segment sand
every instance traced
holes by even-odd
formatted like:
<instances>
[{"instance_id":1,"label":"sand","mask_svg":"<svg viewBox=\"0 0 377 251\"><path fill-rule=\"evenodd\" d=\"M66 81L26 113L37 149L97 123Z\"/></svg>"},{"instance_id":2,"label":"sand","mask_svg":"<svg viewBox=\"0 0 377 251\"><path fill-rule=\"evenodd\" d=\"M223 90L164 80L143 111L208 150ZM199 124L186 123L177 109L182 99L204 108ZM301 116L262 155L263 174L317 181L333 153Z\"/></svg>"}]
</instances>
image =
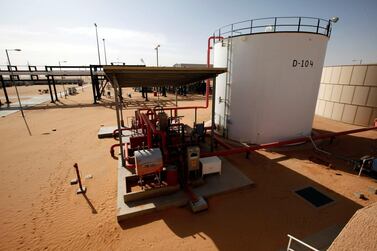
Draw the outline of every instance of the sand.
<instances>
[{"instance_id":1,"label":"sand","mask_svg":"<svg viewBox=\"0 0 377 251\"><path fill-rule=\"evenodd\" d=\"M366 176L359 177L343 161L332 159L312 151L309 145L274 152L260 151L251 154L249 160L242 154L231 156L229 160L257 184L252 188L211 198L208 211L195 215L185 208L175 208L128 220L119 225L116 219L116 198L117 162L110 157L109 147L116 142L111 139L98 140L97 135L99 127L115 125L115 110L110 100L105 99L102 105L92 105L92 89L88 88L78 94L63 100L58 104L40 105L24 112L33 135L29 137L19 112L0 119L0 215L0 250L34 250L47 249L70 250L223 250L277 250L286 246L288 233L303 238L330 226L346 223L357 209L377 201L377 195L367 195L368 186L376 186L375 180ZM339 137L328 149L355 157L376 152L377 131ZM315 208L296 196L292 191L307 185L312 185L322 190L335 199L335 203L320 209ZM86 196L75 194L77 187L69 184L70 179L75 177L73 163L78 163L82 177L92 173L93 179L82 179L88 190ZM334 131L345 130L356 127L316 117L314 127L321 130ZM179 105L203 104L204 100L202 96L180 99ZM133 116L133 106L143 104L137 92L125 113L125 117ZM308 160L313 155L332 164L332 169ZM209 119L210 109L198 112L198 121ZM184 111L179 115L186 115L184 122L192 123L194 111ZM359 200L354 192L365 192L370 200ZM174 97L162 99L163 104L174 104Z\"/></svg>"}]
</instances>

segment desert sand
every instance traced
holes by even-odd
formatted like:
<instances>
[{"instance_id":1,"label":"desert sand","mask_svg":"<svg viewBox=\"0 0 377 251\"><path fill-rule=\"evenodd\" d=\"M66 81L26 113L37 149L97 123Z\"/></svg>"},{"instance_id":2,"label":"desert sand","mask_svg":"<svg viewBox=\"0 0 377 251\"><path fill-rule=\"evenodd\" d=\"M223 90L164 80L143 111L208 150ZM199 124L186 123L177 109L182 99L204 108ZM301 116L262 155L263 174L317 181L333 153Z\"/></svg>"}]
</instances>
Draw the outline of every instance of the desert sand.
<instances>
[{"instance_id":1,"label":"desert sand","mask_svg":"<svg viewBox=\"0 0 377 251\"><path fill-rule=\"evenodd\" d=\"M186 208L175 208L128 220L119 224L116 219L116 202L117 162L110 157L109 147L116 142L112 139L97 139L97 132L101 125L109 126L116 124L115 109L110 99L106 99L98 105L92 105L91 87L56 104L46 103L26 110L25 114L33 135L29 136L19 112L0 118L0 250L39 250L43 249L68 250L277 250L286 246L288 233L300 238L304 238L332 226L346 223L358 209L377 201L377 195L368 194L368 186L376 186L375 180L365 175L360 177L343 161L314 152L310 144L289 148L253 152L247 160L244 154L229 156L228 160L255 182L255 186L241 191L229 193L209 199L209 210L198 214L193 214ZM330 146L323 142L327 150L355 158L370 154L376 155L377 143L377 131L371 131L337 138ZM319 209L315 208L292 192L307 185L313 185L335 199L335 203ZM317 117L314 121L314 128L323 131L339 131L351 129L356 127ZM76 195L77 186L70 186L69 181L75 177L73 163L78 163L82 177L91 174L94 178L82 180L88 190L86 195ZM133 93L124 117L132 116L135 107L143 104L139 93ZM200 104L205 103L202 96L179 98L179 105ZM210 109L198 111L198 120L208 121ZM184 111L179 114L186 116L184 122L192 123L194 111ZM163 105L175 105L174 95L160 100ZM368 200L361 200L354 195L355 191L367 194ZM321 160L317 163L310 161L311 156ZM151 105L156 104L156 99L151 96Z\"/></svg>"}]
</instances>

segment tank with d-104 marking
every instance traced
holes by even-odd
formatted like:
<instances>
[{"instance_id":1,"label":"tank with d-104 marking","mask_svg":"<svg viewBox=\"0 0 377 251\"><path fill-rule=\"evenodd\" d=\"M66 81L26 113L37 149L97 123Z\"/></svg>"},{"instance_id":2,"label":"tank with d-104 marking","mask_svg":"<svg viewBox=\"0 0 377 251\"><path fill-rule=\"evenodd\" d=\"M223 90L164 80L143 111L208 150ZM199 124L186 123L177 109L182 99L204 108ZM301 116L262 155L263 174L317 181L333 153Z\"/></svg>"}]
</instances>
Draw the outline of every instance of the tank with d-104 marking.
<instances>
[{"instance_id":1,"label":"tank with d-104 marking","mask_svg":"<svg viewBox=\"0 0 377 251\"><path fill-rule=\"evenodd\" d=\"M295 17L251 19L250 20L225 26L215 32L214 36L218 37L214 45L214 67L227 67L229 72L218 76L216 80L215 117L215 123L220 133L231 139L247 143L265 143L310 135L326 50L334 20L326 20L317 18Z\"/></svg>"}]
</instances>

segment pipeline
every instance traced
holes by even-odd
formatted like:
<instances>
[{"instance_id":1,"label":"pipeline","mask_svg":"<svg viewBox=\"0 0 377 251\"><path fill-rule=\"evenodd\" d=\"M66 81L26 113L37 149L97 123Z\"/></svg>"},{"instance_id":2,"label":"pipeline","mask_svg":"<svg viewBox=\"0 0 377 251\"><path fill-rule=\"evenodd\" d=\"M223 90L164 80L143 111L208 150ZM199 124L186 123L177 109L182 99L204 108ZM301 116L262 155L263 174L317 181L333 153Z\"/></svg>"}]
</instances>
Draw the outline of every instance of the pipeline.
<instances>
[{"instance_id":1,"label":"pipeline","mask_svg":"<svg viewBox=\"0 0 377 251\"><path fill-rule=\"evenodd\" d=\"M130 164L129 161L131 157L128 156L128 149L129 143L123 143L124 146L126 146L125 149L125 163L127 168L136 168L136 165L134 164ZM119 142L118 144L115 144L111 146L110 150L110 154L113 159L117 160L120 159L116 156L115 155L115 147L119 147L120 146Z\"/></svg>"},{"instance_id":2,"label":"pipeline","mask_svg":"<svg viewBox=\"0 0 377 251\"><path fill-rule=\"evenodd\" d=\"M206 89L205 100L206 98L205 105L203 106L194 106L178 107L174 107L164 108L164 110L173 110L176 112L177 110L192 109L207 109L209 106L209 99L210 85L210 81L208 78L206 81ZM221 36L211 36L208 38L207 49L207 66L209 69L210 65L210 52L213 47L211 45L211 40L217 40L215 39L221 40L225 39ZM139 109L139 111L148 110L148 108L142 108L144 109Z\"/></svg>"},{"instance_id":3,"label":"pipeline","mask_svg":"<svg viewBox=\"0 0 377 251\"><path fill-rule=\"evenodd\" d=\"M211 45L211 40L220 39L218 40L222 40L225 39L221 36L211 36L208 38L207 47L207 67L210 68L210 53L212 48ZM208 98L209 96L210 80L206 80L206 107L204 108L208 108L209 104L209 100ZM214 95L213 93L212 95Z\"/></svg>"},{"instance_id":4,"label":"pipeline","mask_svg":"<svg viewBox=\"0 0 377 251\"><path fill-rule=\"evenodd\" d=\"M234 148L234 147L228 144L221 139L223 138L221 138L216 134L214 134L214 138L218 144L219 144L224 147L228 149L230 149Z\"/></svg>"},{"instance_id":5,"label":"pipeline","mask_svg":"<svg viewBox=\"0 0 377 251\"><path fill-rule=\"evenodd\" d=\"M118 140L119 133L119 129L115 129L112 134L113 134L113 138L116 140ZM129 130L132 130L132 128L125 127L120 129L121 133L123 131Z\"/></svg>"},{"instance_id":6,"label":"pipeline","mask_svg":"<svg viewBox=\"0 0 377 251\"><path fill-rule=\"evenodd\" d=\"M110 147L110 154L113 159L118 160L118 158L119 157L115 156L115 149L114 151L115 147L120 147L120 146L119 142L118 144L115 144ZM124 142L123 145L125 145Z\"/></svg>"},{"instance_id":7,"label":"pipeline","mask_svg":"<svg viewBox=\"0 0 377 251\"><path fill-rule=\"evenodd\" d=\"M211 152L201 153L201 157L221 156L225 156L242 153L247 153L261 149L265 149L270 148L299 143L304 143L312 140L316 140L328 138L336 138L334 137L350 134L372 130L377 130L377 120L375 120L375 126L371 127L357 129L339 132L332 133L328 133L317 135L310 137L303 137L279 142L275 142L246 147L239 147L226 150L223 150L215 152Z\"/></svg>"},{"instance_id":8,"label":"pipeline","mask_svg":"<svg viewBox=\"0 0 377 251\"><path fill-rule=\"evenodd\" d=\"M131 164L129 163L130 157L128 155L128 149L129 143L126 144L125 153L125 164L127 168L136 168L136 165L135 164Z\"/></svg>"}]
</instances>

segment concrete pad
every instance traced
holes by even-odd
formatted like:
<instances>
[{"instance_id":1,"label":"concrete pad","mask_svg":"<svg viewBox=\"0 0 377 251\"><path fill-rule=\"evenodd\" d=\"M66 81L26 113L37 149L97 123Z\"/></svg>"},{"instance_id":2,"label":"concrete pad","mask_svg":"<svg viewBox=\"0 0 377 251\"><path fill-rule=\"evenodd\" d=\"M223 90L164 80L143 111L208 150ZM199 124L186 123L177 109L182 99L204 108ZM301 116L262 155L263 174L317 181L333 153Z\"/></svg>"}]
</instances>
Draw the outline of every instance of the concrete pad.
<instances>
[{"instance_id":1,"label":"concrete pad","mask_svg":"<svg viewBox=\"0 0 377 251\"><path fill-rule=\"evenodd\" d=\"M117 129L119 128L116 126L101 126L97 134L99 139L104 138L113 138L112 132ZM122 132L123 136L123 139L127 141L128 144L129 142L129 137L134 134L137 133L141 133L141 129L137 130L139 131L134 130L132 131L126 130ZM123 126L122 128L124 128Z\"/></svg>"},{"instance_id":2,"label":"concrete pad","mask_svg":"<svg viewBox=\"0 0 377 251\"><path fill-rule=\"evenodd\" d=\"M21 100L21 104L24 110L25 109L41 104L50 100L50 96L48 95L40 95L36 96L20 96ZM20 107L18 101L15 101L9 105L5 104L0 107L0 117L4 117L6 116L17 112L20 111ZM14 98L16 97L10 96L8 97L10 98Z\"/></svg>"},{"instance_id":3,"label":"concrete pad","mask_svg":"<svg viewBox=\"0 0 377 251\"><path fill-rule=\"evenodd\" d=\"M98 134L97 134L99 139L104 138L111 138L114 136L112 135L114 130L118 129L118 127L116 126L101 126L98 132Z\"/></svg>"},{"instance_id":4,"label":"concrete pad","mask_svg":"<svg viewBox=\"0 0 377 251\"><path fill-rule=\"evenodd\" d=\"M121 166L120 161L118 164L118 180L117 203L117 220L120 221L137 216L168 208L184 206L189 202L187 195L181 190L171 194L143 200L142 201L124 202L124 195L126 191L126 186L125 179L126 181L127 170ZM198 196L201 196L207 198L223 193L237 190L251 186L253 182L234 166L226 160L222 158L222 175L215 174L206 176L204 184L191 190Z\"/></svg>"}]
</instances>

